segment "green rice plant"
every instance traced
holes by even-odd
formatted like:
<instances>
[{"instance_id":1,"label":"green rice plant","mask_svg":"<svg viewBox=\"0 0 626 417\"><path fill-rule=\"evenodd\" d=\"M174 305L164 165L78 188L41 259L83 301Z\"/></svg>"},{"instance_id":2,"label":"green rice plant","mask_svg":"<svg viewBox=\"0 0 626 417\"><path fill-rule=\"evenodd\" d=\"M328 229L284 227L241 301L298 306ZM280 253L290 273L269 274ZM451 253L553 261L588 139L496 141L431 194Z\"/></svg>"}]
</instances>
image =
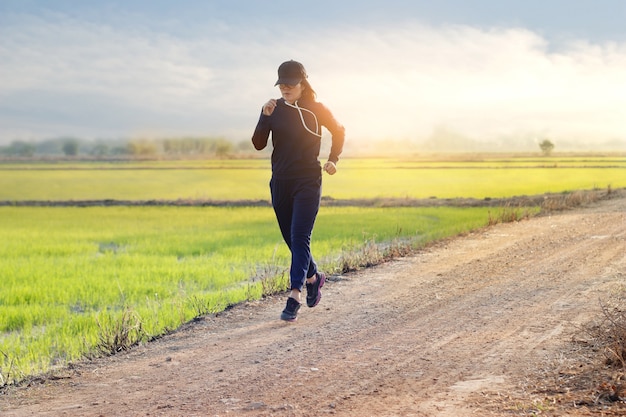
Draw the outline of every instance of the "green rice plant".
<instances>
[{"instance_id":1,"label":"green rice plant","mask_svg":"<svg viewBox=\"0 0 626 417\"><path fill-rule=\"evenodd\" d=\"M131 166L126 169L121 169L117 166L109 169L61 169L58 165L47 169L41 167L37 170L0 170L0 200L16 201L25 200L104 200L108 199L123 200L193 200L268 199L269 166L257 169L246 166L233 168L227 166L223 168L165 169L159 166L136 169Z\"/></svg>"},{"instance_id":2,"label":"green rice plant","mask_svg":"<svg viewBox=\"0 0 626 417\"><path fill-rule=\"evenodd\" d=\"M502 168L457 166L453 165L445 169L431 169L402 167L385 169L352 169L347 162L342 168L341 175L336 175L325 182L324 195L330 196L336 199L393 197L398 198L446 198L469 197L480 199L542 194L547 193L556 193L568 190L603 188L610 185L614 187L626 187L626 179L623 168L522 168L516 167Z\"/></svg>"},{"instance_id":3,"label":"green rice plant","mask_svg":"<svg viewBox=\"0 0 626 417\"><path fill-rule=\"evenodd\" d=\"M341 159L337 175L324 177L323 195L336 199L375 198L497 198L609 187L617 188L626 187L626 160L608 157L597 158L496 159L484 160L364 159ZM166 161L118 163L46 164L0 164L0 201L49 200L57 201L78 200L205 200L220 201L253 200L268 201L270 172L269 160L218 161Z\"/></svg>"},{"instance_id":4,"label":"green rice plant","mask_svg":"<svg viewBox=\"0 0 626 417\"><path fill-rule=\"evenodd\" d=\"M266 296L278 293L287 289L289 284L288 269L286 266L280 266L272 261L256 265L256 269L252 275L251 281L260 283L262 296Z\"/></svg>"},{"instance_id":5,"label":"green rice plant","mask_svg":"<svg viewBox=\"0 0 626 417\"><path fill-rule=\"evenodd\" d=\"M0 242L0 353L0 372L7 381L42 372L95 353L110 353L159 336L201 315L219 312L231 305L286 289L289 252L280 235L272 209L267 207L218 208L214 207L100 207L85 208L0 207L0 226L4 238ZM331 273L344 271L342 257L346 252L357 251L373 241L380 245L397 240L417 245L485 226L488 212L487 208L392 208L324 207L320 212L314 233L312 250L321 268Z\"/></svg>"},{"instance_id":6,"label":"green rice plant","mask_svg":"<svg viewBox=\"0 0 626 417\"><path fill-rule=\"evenodd\" d=\"M124 309L120 316L115 316L109 313L103 314L96 318L96 324L98 328L98 342L96 346L97 351L103 354L108 355L113 354L130 349L130 348L147 337L142 327L141 317L135 312L130 309Z\"/></svg>"},{"instance_id":7,"label":"green rice plant","mask_svg":"<svg viewBox=\"0 0 626 417\"><path fill-rule=\"evenodd\" d=\"M0 356L2 359L3 366L0 369L0 387L4 387L13 381L18 381L25 376L15 369L15 358L3 351L0 351Z\"/></svg>"},{"instance_id":8,"label":"green rice plant","mask_svg":"<svg viewBox=\"0 0 626 417\"><path fill-rule=\"evenodd\" d=\"M327 270L339 273L374 265L394 256L401 256L426 244L446 237L464 234L486 224L489 209L484 207L468 208L435 207L427 208L398 207L393 208L325 207L318 216L318 224L334 224L333 228L316 227L314 233L313 248L320 252L330 254L322 261ZM362 223L365 218L367 223Z\"/></svg>"},{"instance_id":9,"label":"green rice plant","mask_svg":"<svg viewBox=\"0 0 626 417\"><path fill-rule=\"evenodd\" d=\"M489 212L488 225L490 226L495 225L499 223L503 223L514 222L529 218L533 216L538 211L536 207L512 207L507 205L496 209L494 213Z\"/></svg>"}]
</instances>

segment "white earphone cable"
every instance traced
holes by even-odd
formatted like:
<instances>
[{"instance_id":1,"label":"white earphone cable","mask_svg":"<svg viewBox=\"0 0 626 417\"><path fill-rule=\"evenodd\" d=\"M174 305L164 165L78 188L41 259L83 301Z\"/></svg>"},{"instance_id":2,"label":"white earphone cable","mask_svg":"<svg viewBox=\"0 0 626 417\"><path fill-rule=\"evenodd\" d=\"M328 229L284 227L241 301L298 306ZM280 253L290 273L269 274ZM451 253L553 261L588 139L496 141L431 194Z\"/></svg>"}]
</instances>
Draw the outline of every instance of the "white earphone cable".
<instances>
[{"instance_id":1,"label":"white earphone cable","mask_svg":"<svg viewBox=\"0 0 626 417\"><path fill-rule=\"evenodd\" d=\"M293 105L285 101L285 104L290 107L294 108L298 110L303 127L310 133L316 136L317 137L321 138L323 136L319 133L317 133L319 130L319 126L317 118L315 114L311 111L305 108L303 108L299 107L297 101L295 101ZM309 128L306 124L302 112L303 110L309 113L313 116L316 125L315 128L315 132L310 129Z\"/></svg>"}]
</instances>

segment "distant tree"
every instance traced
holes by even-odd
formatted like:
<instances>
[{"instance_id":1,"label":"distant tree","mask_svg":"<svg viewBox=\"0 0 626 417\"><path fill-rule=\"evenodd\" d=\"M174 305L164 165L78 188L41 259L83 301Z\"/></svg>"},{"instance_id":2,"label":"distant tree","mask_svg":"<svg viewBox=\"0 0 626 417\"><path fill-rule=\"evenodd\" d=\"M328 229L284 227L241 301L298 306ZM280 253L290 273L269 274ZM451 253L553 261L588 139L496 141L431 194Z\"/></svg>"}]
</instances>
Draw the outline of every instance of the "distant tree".
<instances>
[{"instance_id":1,"label":"distant tree","mask_svg":"<svg viewBox=\"0 0 626 417\"><path fill-rule=\"evenodd\" d=\"M111 148L110 153L112 155L118 156L129 155L131 150L129 146L127 145L118 145Z\"/></svg>"},{"instance_id":2,"label":"distant tree","mask_svg":"<svg viewBox=\"0 0 626 417\"><path fill-rule=\"evenodd\" d=\"M129 142L126 147L127 149L127 153L134 156L152 156L158 154L158 149L157 145L154 141L148 140L135 140Z\"/></svg>"},{"instance_id":3,"label":"distant tree","mask_svg":"<svg viewBox=\"0 0 626 417\"><path fill-rule=\"evenodd\" d=\"M164 153L172 155L198 155L207 154L214 150L217 139L199 137L201 138L186 137L184 138L169 138L162 141L162 145Z\"/></svg>"},{"instance_id":4,"label":"distant tree","mask_svg":"<svg viewBox=\"0 0 626 417\"><path fill-rule=\"evenodd\" d=\"M78 155L79 145L78 141L74 139L68 139L63 143L62 148L63 153L67 156L74 156Z\"/></svg>"},{"instance_id":5,"label":"distant tree","mask_svg":"<svg viewBox=\"0 0 626 417\"><path fill-rule=\"evenodd\" d=\"M35 146L34 144L22 141L13 141L8 147L4 149L4 153L10 156L28 157L32 157L35 152Z\"/></svg>"},{"instance_id":6,"label":"distant tree","mask_svg":"<svg viewBox=\"0 0 626 417\"><path fill-rule=\"evenodd\" d=\"M540 144L539 142L539 146L542 152L545 156L549 156L551 153L555 146L550 140L546 139L544 139Z\"/></svg>"},{"instance_id":7,"label":"distant tree","mask_svg":"<svg viewBox=\"0 0 626 417\"><path fill-rule=\"evenodd\" d=\"M54 138L50 139L46 139L36 143L36 153L43 155L55 155L62 154L62 147L65 142L68 138Z\"/></svg>"},{"instance_id":8,"label":"distant tree","mask_svg":"<svg viewBox=\"0 0 626 417\"><path fill-rule=\"evenodd\" d=\"M100 157L102 156L106 156L109 152L109 146L103 143L98 143L92 148L91 153L92 155Z\"/></svg>"},{"instance_id":9,"label":"distant tree","mask_svg":"<svg viewBox=\"0 0 626 417\"><path fill-rule=\"evenodd\" d=\"M236 146L237 150L242 151L249 151L253 149L254 149L252 145L250 140L242 140L244 141L239 141Z\"/></svg>"},{"instance_id":10,"label":"distant tree","mask_svg":"<svg viewBox=\"0 0 626 417\"><path fill-rule=\"evenodd\" d=\"M232 143L228 141L224 140L217 140L215 146L215 153L216 157L221 158L226 158L233 154L233 150L234 148Z\"/></svg>"}]
</instances>

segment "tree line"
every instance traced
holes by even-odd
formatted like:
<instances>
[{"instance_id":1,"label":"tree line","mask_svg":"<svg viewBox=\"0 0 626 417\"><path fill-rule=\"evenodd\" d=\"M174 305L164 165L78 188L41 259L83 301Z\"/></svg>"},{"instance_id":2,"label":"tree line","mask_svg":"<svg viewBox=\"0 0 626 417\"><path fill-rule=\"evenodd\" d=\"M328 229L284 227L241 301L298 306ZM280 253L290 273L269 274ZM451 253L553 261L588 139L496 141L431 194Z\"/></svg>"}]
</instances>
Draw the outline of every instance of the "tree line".
<instances>
[{"instance_id":1,"label":"tree line","mask_svg":"<svg viewBox=\"0 0 626 417\"><path fill-rule=\"evenodd\" d=\"M55 156L76 157L80 156L101 157L154 157L162 155L169 156L211 156L221 158L227 158L239 153L252 150L251 145L247 140L237 144L224 138L201 137L197 138L134 139L122 140L99 140L91 141L70 137L62 137L35 142L31 141L16 140L5 146L0 146L0 156L27 158L41 156Z\"/></svg>"}]
</instances>

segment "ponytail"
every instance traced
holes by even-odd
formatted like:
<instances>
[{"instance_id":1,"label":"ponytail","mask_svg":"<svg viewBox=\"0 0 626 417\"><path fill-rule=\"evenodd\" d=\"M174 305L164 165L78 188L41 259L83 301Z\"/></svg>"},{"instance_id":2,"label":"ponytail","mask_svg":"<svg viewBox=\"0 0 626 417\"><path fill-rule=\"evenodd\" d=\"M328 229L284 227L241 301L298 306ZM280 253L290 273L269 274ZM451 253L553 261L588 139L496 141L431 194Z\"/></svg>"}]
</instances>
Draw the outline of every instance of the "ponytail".
<instances>
[{"instance_id":1,"label":"ponytail","mask_svg":"<svg viewBox=\"0 0 626 417\"><path fill-rule=\"evenodd\" d=\"M311 86L308 80L306 79L302 79L301 84L305 87L302 93L301 97L307 100L314 101L316 100L317 96L315 91Z\"/></svg>"}]
</instances>

